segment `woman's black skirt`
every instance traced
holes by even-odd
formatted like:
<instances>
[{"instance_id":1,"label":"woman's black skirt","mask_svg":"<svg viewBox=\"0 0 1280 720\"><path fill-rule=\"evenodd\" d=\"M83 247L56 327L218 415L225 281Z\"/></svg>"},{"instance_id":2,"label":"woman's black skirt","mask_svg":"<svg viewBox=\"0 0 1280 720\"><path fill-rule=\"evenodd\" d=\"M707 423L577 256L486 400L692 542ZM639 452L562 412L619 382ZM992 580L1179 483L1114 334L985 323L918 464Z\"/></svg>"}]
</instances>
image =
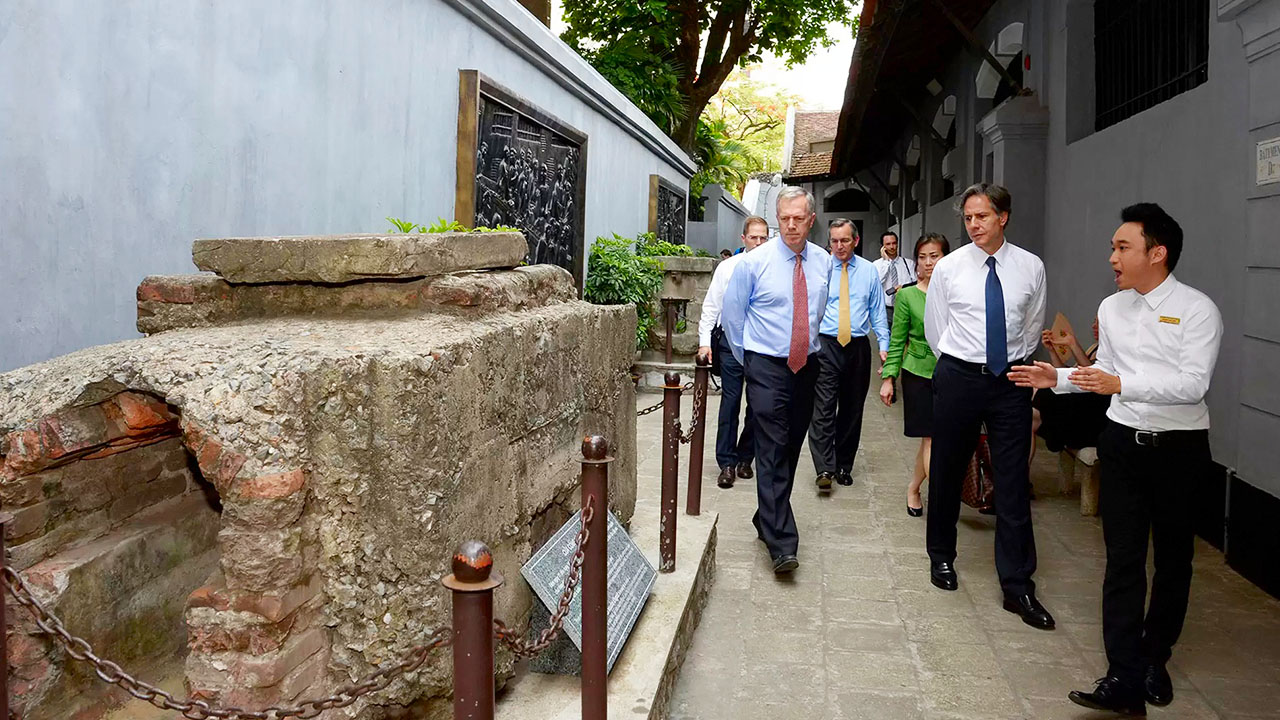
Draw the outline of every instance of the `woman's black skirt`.
<instances>
[{"instance_id":1,"label":"woman's black skirt","mask_svg":"<svg viewBox=\"0 0 1280 720\"><path fill-rule=\"evenodd\" d=\"M904 369L900 373L900 377L904 406L904 435L908 437L931 437L933 422L933 397L932 380L915 375Z\"/></svg>"}]
</instances>

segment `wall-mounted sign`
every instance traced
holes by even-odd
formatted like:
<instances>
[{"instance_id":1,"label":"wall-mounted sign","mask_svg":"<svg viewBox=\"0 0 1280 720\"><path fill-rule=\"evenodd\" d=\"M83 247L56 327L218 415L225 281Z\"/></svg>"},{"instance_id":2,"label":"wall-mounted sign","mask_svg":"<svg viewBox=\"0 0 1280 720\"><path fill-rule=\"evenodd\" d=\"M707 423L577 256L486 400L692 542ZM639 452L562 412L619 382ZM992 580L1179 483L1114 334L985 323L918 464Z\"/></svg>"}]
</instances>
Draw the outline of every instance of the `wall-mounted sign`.
<instances>
[{"instance_id":1,"label":"wall-mounted sign","mask_svg":"<svg viewBox=\"0 0 1280 720\"><path fill-rule=\"evenodd\" d=\"M460 93L455 218L465 226L516 226L524 235L529 247L528 264L556 264L572 273L580 291L583 285L584 221L587 136L474 70L461 70Z\"/></svg>"},{"instance_id":2,"label":"wall-mounted sign","mask_svg":"<svg viewBox=\"0 0 1280 720\"><path fill-rule=\"evenodd\" d=\"M1280 137L1257 142L1257 161L1256 184L1260 186L1266 184L1280 182Z\"/></svg>"}]
</instances>

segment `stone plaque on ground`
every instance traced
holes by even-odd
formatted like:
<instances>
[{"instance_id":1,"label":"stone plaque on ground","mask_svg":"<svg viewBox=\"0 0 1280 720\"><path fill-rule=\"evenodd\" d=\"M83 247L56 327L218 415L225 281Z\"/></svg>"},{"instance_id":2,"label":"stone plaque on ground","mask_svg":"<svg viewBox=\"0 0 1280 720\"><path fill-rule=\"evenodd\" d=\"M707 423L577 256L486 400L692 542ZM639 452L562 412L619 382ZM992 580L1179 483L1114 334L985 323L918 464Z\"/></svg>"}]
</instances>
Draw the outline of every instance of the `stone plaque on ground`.
<instances>
[{"instance_id":1,"label":"stone plaque on ground","mask_svg":"<svg viewBox=\"0 0 1280 720\"><path fill-rule=\"evenodd\" d=\"M613 514L608 512L607 647L607 668L611 670L640 614L651 592L657 573ZM543 607L535 606L533 628L545 627L548 617L557 607L576 548L576 539L580 524L581 511L577 512L534 555L521 569L521 573L542 602ZM531 661L530 668L537 672L576 673L580 670L581 628L581 585L574 592L568 614L565 618L562 637L568 636L573 644L571 649L560 641Z\"/></svg>"}]
</instances>

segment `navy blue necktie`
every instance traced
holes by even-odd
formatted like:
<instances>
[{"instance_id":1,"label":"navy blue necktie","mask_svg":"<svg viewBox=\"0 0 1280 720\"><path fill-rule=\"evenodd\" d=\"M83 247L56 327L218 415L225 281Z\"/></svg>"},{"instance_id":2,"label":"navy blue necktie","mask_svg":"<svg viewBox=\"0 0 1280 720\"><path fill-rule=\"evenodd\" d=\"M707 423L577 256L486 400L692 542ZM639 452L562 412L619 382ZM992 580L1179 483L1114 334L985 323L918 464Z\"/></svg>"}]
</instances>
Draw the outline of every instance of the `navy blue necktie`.
<instances>
[{"instance_id":1,"label":"navy blue necktie","mask_svg":"<svg viewBox=\"0 0 1280 720\"><path fill-rule=\"evenodd\" d=\"M985 285L986 327L986 343L987 365L990 372L997 377L1003 373L1008 364L1007 337L1004 300L1001 283L996 271L996 259L990 255L985 262L989 269Z\"/></svg>"}]
</instances>

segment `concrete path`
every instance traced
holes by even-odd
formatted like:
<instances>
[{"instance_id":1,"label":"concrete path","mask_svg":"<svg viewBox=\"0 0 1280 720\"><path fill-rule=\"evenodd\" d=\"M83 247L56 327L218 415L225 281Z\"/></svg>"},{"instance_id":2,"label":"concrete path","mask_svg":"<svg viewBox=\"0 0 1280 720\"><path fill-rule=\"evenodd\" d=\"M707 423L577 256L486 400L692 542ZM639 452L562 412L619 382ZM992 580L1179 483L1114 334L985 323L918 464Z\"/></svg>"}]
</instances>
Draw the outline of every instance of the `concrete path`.
<instances>
[{"instance_id":1,"label":"concrete path","mask_svg":"<svg viewBox=\"0 0 1280 720\"><path fill-rule=\"evenodd\" d=\"M1051 496L1058 470L1055 456L1040 449L1032 474L1041 498L1032 503L1039 555L1038 596L1059 622L1056 632L1037 631L1001 609L993 555L994 519L964 508L959 525L959 592L945 593L929 585L923 519L906 516L905 491L917 443L901 435L901 405L886 409L870 394L853 487L838 487L830 498L816 498L813 466L805 449L792 498L800 529L800 568L790 580L777 580L749 521L755 506L754 481L741 481L730 491L715 487L714 419L707 436L703 508L720 513L716 584L673 696L671 719L873 720L1025 718L1045 720L1107 717L1072 705L1065 697L1070 689L1089 689L1106 668L1101 635L1100 588L1105 559L1099 520L1078 515L1078 498ZM1190 613L1170 667L1176 698L1167 709L1151 708L1152 718L1280 718L1280 603L1236 575L1213 547L1199 541ZM660 475L660 412L638 420L639 479L642 493L657 492ZM682 445L680 487L682 512L688 447ZM639 395L638 407L658 401L657 395ZM718 398L712 397L708 417L715 418Z\"/></svg>"}]
</instances>

